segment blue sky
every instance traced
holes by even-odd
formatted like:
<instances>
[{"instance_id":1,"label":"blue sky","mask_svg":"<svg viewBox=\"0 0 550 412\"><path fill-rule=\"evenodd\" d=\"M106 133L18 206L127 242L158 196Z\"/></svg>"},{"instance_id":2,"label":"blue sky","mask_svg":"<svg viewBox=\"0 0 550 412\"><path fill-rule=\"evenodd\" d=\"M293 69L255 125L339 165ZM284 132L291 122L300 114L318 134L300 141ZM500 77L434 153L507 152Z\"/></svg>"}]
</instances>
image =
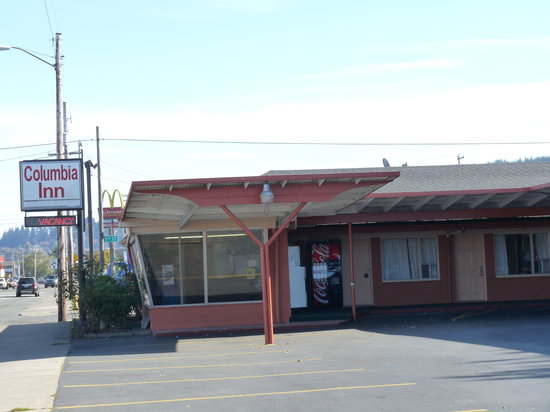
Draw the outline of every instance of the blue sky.
<instances>
[{"instance_id":1,"label":"blue sky","mask_svg":"<svg viewBox=\"0 0 550 412\"><path fill-rule=\"evenodd\" d=\"M3 3L0 18L0 44L24 47L49 60L54 53L51 39L56 32L62 33L63 69L63 91L70 118L68 141L82 140L85 158L95 160L95 126L100 127L103 188L127 191L132 180L255 175L274 169L380 167L385 156L392 165L456 164L459 153L463 163L483 163L496 160L548 155L550 87L550 2L539 0L512 1L308 0L259 0L115 1L27 0ZM18 161L44 157L55 148L54 70L18 50L0 51L0 169L4 187L0 211L0 231L23 223L23 213L19 211ZM131 142L112 139L169 139L193 141L291 142L305 145L283 145ZM411 146L406 144L459 142L489 143L485 145L453 145ZM360 143L356 146L310 145L314 143ZM49 142L51 147L7 148ZM499 143L543 142L539 144L503 144ZM77 143L70 143L70 150L76 150Z\"/></svg>"}]
</instances>

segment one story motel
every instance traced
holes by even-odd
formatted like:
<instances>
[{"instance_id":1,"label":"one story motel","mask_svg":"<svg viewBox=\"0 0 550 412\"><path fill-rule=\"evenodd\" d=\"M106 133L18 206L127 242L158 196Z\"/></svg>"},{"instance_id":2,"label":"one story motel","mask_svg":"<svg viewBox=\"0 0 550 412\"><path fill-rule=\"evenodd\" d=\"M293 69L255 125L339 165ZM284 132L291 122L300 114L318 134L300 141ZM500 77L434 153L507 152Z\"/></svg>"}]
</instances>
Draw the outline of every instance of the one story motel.
<instances>
[{"instance_id":1,"label":"one story motel","mask_svg":"<svg viewBox=\"0 0 550 412\"><path fill-rule=\"evenodd\" d=\"M132 255L142 290L144 313L153 334L191 330L263 326L267 343L272 343L274 326L289 324L293 311L350 309L355 317L357 308L406 308L515 302L550 302L550 161L500 164L396 167L353 169L271 171L259 176L143 181L132 182L121 224L127 231L126 243Z\"/></svg>"}]
</instances>

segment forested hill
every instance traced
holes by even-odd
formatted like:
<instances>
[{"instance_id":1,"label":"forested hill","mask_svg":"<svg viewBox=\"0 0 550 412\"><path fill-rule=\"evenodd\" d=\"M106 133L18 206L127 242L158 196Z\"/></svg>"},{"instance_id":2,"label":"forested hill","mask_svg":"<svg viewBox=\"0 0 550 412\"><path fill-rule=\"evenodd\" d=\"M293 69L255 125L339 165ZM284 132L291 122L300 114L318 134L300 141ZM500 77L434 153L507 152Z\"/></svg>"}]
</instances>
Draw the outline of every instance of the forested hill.
<instances>
[{"instance_id":1,"label":"forested hill","mask_svg":"<svg viewBox=\"0 0 550 412\"><path fill-rule=\"evenodd\" d=\"M39 246L42 248L53 248L56 243L57 228L26 228L22 226L18 228L11 228L3 234L3 235L0 239L0 248L25 248Z\"/></svg>"}]
</instances>

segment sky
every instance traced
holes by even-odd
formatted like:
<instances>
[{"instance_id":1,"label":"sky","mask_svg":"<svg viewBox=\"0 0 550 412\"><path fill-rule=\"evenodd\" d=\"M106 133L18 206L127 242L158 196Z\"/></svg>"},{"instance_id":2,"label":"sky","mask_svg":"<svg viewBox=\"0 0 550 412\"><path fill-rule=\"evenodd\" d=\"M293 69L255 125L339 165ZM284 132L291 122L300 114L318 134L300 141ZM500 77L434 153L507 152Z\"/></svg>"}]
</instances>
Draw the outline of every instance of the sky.
<instances>
[{"instance_id":1,"label":"sky","mask_svg":"<svg viewBox=\"0 0 550 412\"><path fill-rule=\"evenodd\" d=\"M382 0L187 0L129 1L22 0L2 2L0 17L0 44L24 48L53 63L55 33L61 33L63 96L69 117L67 139L70 153L78 151L80 141L85 160L97 161L96 127L99 131L102 189L127 193L132 181L185 178L259 175L269 170L381 167L383 157L393 166L485 163L550 155L550 24L550 2L543 0ZM16 49L0 51L0 173L2 184L0 208L0 232L23 225L24 213L20 211L19 161L50 158L55 151L55 69Z\"/></svg>"}]
</instances>

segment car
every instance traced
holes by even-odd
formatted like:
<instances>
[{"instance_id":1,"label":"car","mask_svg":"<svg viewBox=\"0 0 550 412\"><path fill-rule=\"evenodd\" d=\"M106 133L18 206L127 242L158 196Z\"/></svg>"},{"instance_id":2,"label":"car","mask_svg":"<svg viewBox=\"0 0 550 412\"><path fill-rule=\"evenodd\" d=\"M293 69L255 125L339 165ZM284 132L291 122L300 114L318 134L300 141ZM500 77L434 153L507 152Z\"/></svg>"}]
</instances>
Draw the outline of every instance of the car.
<instances>
[{"instance_id":1,"label":"car","mask_svg":"<svg viewBox=\"0 0 550 412\"><path fill-rule=\"evenodd\" d=\"M57 287L58 283L58 275L49 275L46 279L44 283L44 286L45 288L50 287Z\"/></svg>"},{"instance_id":2,"label":"car","mask_svg":"<svg viewBox=\"0 0 550 412\"><path fill-rule=\"evenodd\" d=\"M24 293L29 293L33 294L37 297L40 295L39 286L35 278L33 277L23 277L19 279L16 288L16 296L19 297Z\"/></svg>"},{"instance_id":3,"label":"car","mask_svg":"<svg viewBox=\"0 0 550 412\"><path fill-rule=\"evenodd\" d=\"M8 284L5 278L0 278L0 289L8 289Z\"/></svg>"},{"instance_id":4,"label":"car","mask_svg":"<svg viewBox=\"0 0 550 412\"><path fill-rule=\"evenodd\" d=\"M8 278L10 279L7 279L7 284L9 289L10 288L15 289L17 283L17 279L12 278Z\"/></svg>"}]
</instances>

